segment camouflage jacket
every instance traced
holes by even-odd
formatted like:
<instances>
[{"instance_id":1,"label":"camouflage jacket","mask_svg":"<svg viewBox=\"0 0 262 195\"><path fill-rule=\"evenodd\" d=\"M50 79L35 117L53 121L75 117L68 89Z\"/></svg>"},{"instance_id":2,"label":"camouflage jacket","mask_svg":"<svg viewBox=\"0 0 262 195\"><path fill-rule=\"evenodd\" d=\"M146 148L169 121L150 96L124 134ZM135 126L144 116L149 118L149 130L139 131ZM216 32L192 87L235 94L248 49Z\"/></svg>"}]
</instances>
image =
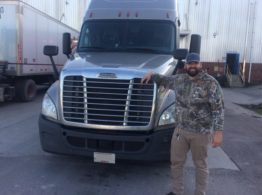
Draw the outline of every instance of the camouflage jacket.
<instances>
[{"instance_id":1,"label":"camouflage jacket","mask_svg":"<svg viewBox=\"0 0 262 195\"><path fill-rule=\"evenodd\" d=\"M174 90L176 95L176 99L175 103L176 108L174 113L177 127L178 128L188 131L200 133L208 133L214 130L218 130L222 131L224 124L224 103L222 90L219 84L213 77L208 74L204 72L200 72L193 80L186 74L179 74L171 76L164 76L157 74L153 74L152 79L154 81L159 85L161 85L166 88Z\"/></svg>"}]
</instances>

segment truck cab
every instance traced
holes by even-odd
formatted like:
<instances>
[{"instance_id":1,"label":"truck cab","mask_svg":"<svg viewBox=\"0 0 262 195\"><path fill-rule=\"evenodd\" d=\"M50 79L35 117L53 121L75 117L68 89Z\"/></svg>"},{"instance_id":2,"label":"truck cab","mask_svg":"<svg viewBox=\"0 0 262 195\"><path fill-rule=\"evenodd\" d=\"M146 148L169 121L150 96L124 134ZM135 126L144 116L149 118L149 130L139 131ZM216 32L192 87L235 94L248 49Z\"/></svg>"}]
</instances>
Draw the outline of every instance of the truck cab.
<instances>
[{"instance_id":1,"label":"truck cab","mask_svg":"<svg viewBox=\"0 0 262 195\"><path fill-rule=\"evenodd\" d=\"M40 137L43 150L54 153L78 155L93 157L95 162L105 162L114 163L118 159L143 160L168 160L171 139L175 126L175 118L173 117L175 97L174 91L162 88L151 82L147 84L141 84L141 78L149 71L169 76L174 74L178 60L182 60L186 54L185 50L178 50L179 42L179 31L175 0L145 0L141 1L135 0L126 1L112 0L108 1L104 0L98 1L92 0L88 6L75 53L71 54L69 34L64 37L64 52L69 58L60 75L59 80L50 87L43 100L42 112L39 119L39 125Z\"/></svg>"}]
</instances>

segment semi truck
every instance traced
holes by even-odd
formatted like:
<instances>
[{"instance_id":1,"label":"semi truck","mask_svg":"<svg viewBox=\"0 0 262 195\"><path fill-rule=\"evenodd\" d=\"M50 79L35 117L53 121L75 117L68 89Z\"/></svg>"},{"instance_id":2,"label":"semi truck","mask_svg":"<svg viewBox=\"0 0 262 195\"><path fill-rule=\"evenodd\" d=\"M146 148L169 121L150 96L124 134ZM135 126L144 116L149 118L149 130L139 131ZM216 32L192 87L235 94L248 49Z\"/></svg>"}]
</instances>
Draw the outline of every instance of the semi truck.
<instances>
[{"instance_id":1,"label":"semi truck","mask_svg":"<svg viewBox=\"0 0 262 195\"><path fill-rule=\"evenodd\" d=\"M78 37L79 32L42 12L21 1L6 1L0 1L0 102L11 100L15 98L22 101L29 101L33 100L36 94L37 84L48 83L52 83L53 79L53 70L49 58L43 55L43 45L52 44L62 46L62 36L63 32L70 32L73 37ZM59 55L54 58L58 71L60 71L67 58L60 51Z\"/></svg>"},{"instance_id":2,"label":"semi truck","mask_svg":"<svg viewBox=\"0 0 262 195\"><path fill-rule=\"evenodd\" d=\"M68 56L68 60L60 74L59 78L48 90L43 99L41 113L39 117L39 132L42 149L47 152L71 155L80 155L93 158L95 162L115 163L119 159L151 161L169 159L171 138L175 127L175 119L173 113L175 109L175 95L174 91L162 88L152 81L147 84L141 84L141 80L146 72L151 71L164 75L170 75L175 74L177 65L182 64L187 52L200 52L200 44L201 38L198 34L192 35L189 49L179 47L179 23L176 10L176 0L131 0L127 1L113 0L91 0L88 6L80 34L76 51L72 55L70 47L70 33L65 33L63 37L63 53ZM44 52L51 58L57 54L58 46L45 46Z\"/></svg>"}]
</instances>

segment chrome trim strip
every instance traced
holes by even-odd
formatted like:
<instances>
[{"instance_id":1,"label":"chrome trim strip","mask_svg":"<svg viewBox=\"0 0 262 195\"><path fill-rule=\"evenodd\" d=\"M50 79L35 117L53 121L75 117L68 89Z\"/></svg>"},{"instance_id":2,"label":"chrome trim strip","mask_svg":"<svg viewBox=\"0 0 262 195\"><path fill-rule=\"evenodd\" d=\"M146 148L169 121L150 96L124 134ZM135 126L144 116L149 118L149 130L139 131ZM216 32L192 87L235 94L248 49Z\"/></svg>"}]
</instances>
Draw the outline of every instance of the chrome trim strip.
<instances>
[{"instance_id":1,"label":"chrome trim strip","mask_svg":"<svg viewBox=\"0 0 262 195\"><path fill-rule=\"evenodd\" d=\"M84 92L84 123L87 124L88 122L88 109L87 102L88 104L87 99L87 92L86 83L86 79L87 78L83 77L83 80L84 84L83 82Z\"/></svg>"},{"instance_id":2,"label":"chrome trim strip","mask_svg":"<svg viewBox=\"0 0 262 195\"><path fill-rule=\"evenodd\" d=\"M130 80L129 84L129 88L128 90L126 102L124 114L124 121L123 125L126 126L127 126L128 118L129 113L128 110L130 106L131 97L133 85L133 81L134 83L133 79L131 80Z\"/></svg>"}]
</instances>

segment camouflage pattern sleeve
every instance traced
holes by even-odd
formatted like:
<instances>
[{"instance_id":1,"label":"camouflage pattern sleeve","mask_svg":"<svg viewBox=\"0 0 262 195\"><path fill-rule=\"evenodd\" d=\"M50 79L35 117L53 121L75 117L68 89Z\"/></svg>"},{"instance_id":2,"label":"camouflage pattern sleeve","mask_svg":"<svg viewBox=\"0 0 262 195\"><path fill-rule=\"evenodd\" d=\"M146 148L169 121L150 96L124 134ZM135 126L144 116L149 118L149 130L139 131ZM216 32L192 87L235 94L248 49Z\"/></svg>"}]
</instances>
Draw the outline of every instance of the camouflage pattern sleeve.
<instances>
[{"instance_id":1,"label":"camouflage pattern sleeve","mask_svg":"<svg viewBox=\"0 0 262 195\"><path fill-rule=\"evenodd\" d=\"M164 86L164 87L169 89L173 87L175 83L176 79L177 78L173 75L174 76L165 76L158 74L153 74L151 78L154 82L156 82L158 86Z\"/></svg>"},{"instance_id":2,"label":"camouflage pattern sleeve","mask_svg":"<svg viewBox=\"0 0 262 195\"><path fill-rule=\"evenodd\" d=\"M210 90L209 95L209 102L211 106L212 117L213 121L213 129L216 131L223 131L224 127L224 104L223 93L221 88L217 81L212 81Z\"/></svg>"}]
</instances>

